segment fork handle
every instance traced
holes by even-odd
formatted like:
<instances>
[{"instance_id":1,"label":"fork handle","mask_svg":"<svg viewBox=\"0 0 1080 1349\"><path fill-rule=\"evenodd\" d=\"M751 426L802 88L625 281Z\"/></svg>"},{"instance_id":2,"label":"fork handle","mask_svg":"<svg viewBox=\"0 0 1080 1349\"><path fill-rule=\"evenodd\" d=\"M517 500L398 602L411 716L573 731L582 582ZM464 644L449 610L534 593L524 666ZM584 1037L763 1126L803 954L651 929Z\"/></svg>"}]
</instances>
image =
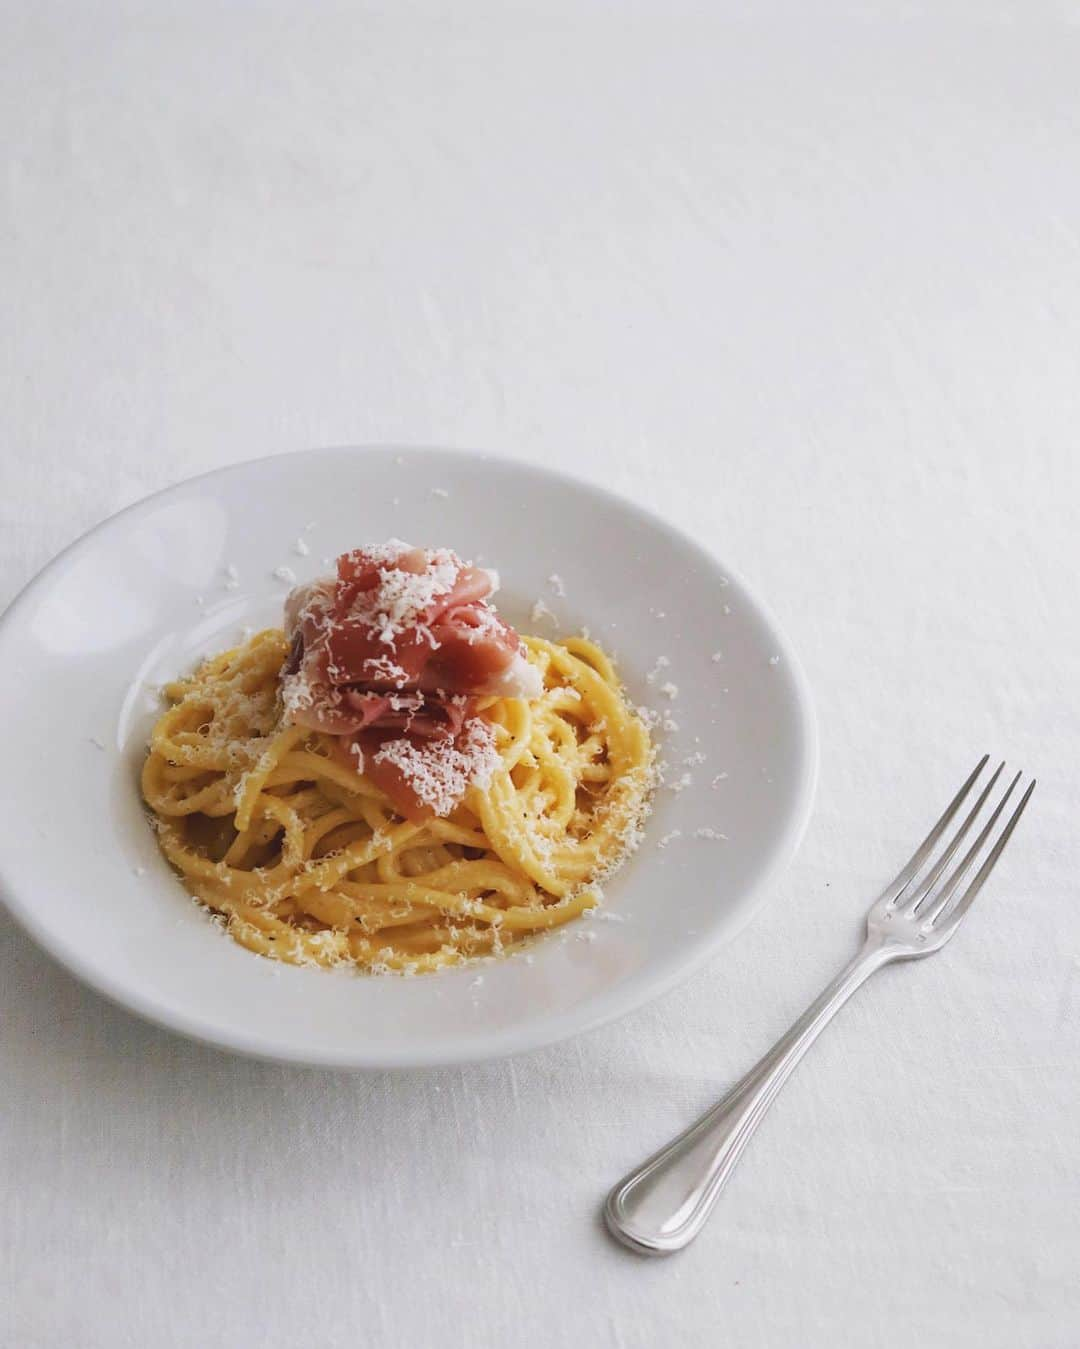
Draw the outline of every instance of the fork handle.
<instances>
[{"instance_id":1,"label":"fork handle","mask_svg":"<svg viewBox=\"0 0 1080 1349\"><path fill-rule=\"evenodd\" d=\"M868 977L892 958L886 945L871 936L854 959L829 984L770 1051L704 1116L622 1179L609 1194L605 1207L605 1220L615 1238L642 1254L666 1254L683 1248L699 1233L749 1140L785 1081L813 1042L843 1004Z\"/></svg>"}]
</instances>

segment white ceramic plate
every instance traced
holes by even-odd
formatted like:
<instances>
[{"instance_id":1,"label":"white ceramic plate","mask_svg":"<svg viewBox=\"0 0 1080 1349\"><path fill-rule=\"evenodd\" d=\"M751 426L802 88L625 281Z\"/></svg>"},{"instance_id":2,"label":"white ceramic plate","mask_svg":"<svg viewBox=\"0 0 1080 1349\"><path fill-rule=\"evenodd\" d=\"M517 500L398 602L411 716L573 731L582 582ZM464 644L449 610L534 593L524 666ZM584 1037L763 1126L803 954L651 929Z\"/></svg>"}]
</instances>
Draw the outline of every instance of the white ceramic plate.
<instances>
[{"instance_id":1,"label":"white ceramic plate","mask_svg":"<svg viewBox=\"0 0 1080 1349\"><path fill-rule=\"evenodd\" d=\"M794 654L763 607L727 567L657 518L599 489L541 469L471 453L382 447L316 451L247 463L180 484L125 510L76 542L33 581L0 621L0 703L5 709L10 791L0 819L0 885L11 911L46 950L99 991L162 1025L223 1047L273 1059L341 1067L411 1066L475 1060L538 1046L607 1021L662 993L716 952L751 916L771 875L792 856L809 814L816 774L816 738L809 696ZM662 737L662 755L694 780L680 793L661 789L641 848L607 889L607 908L616 921L584 919L533 944L531 964L519 956L409 979L295 968L255 957L213 927L162 860L143 814L136 781L149 730L161 706L152 688L237 639L242 625L276 624L288 583L273 574L284 566L303 579L324 569L323 558L389 536L455 550L501 571L500 610L523 630L556 631L527 617L539 597L558 615L560 634L587 628L614 654L633 699L667 711L679 727ZM646 681L661 655L671 661L658 681ZM674 700L657 692L666 679L679 686ZM564 579L565 599L553 593L552 572ZM237 568L239 587L226 588L228 566ZM725 840L694 836L699 829L719 831Z\"/></svg>"}]
</instances>

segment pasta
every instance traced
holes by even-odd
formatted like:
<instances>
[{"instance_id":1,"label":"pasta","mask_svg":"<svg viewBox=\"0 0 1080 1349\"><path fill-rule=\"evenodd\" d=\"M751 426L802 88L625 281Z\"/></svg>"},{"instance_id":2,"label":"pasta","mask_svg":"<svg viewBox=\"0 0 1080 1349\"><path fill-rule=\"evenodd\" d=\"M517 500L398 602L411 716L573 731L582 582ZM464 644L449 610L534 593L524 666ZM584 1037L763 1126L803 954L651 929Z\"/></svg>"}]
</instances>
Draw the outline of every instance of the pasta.
<instances>
[{"instance_id":1,"label":"pasta","mask_svg":"<svg viewBox=\"0 0 1080 1349\"><path fill-rule=\"evenodd\" d=\"M582 637L555 642L525 636L526 659L543 681L537 699L482 697L475 710L492 732L495 757L486 780L472 782L453 811L417 823L398 813L383 792L335 750L332 736L291 722L282 705L279 677L290 653L284 632L270 628L204 663L193 675L165 686L170 705L153 729L141 783L162 850L192 895L218 915L235 941L262 955L293 963L415 973L502 952L579 916L598 902L598 886L636 844L651 792L652 750L647 728L625 698L611 662L599 646Z\"/></svg>"}]
</instances>

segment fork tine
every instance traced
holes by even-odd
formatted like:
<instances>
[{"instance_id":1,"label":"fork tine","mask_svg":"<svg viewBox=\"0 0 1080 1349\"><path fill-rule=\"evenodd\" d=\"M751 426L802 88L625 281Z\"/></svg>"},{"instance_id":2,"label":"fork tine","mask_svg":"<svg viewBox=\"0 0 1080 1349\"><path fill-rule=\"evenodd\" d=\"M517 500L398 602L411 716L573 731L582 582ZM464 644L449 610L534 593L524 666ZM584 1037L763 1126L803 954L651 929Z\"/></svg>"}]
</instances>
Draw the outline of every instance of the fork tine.
<instances>
[{"instance_id":1,"label":"fork tine","mask_svg":"<svg viewBox=\"0 0 1080 1349\"><path fill-rule=\"evenodd\" d=\"M964 841L1005 767L1004 761L1002 761L981 791L974 804L952 839L925 877L920 879L914 895L903 907L907 913L914 915L924 903L939 878Z\"/></svg>"},{"instance_id":2,"label":"fork tine","mask_svg":"<svg viewBox=\"0 0 1080 1349\"><path fill-rule=\"evenodd\" d=\"M938 925L949 906L957 890L989 836L1021 776L1018 772L1009 785L987 823L970 849L947 880L926 919L928 926ZM993 847L971 883L953 906L946 920L953 928L959 923L995 865L1018 822L1035 787L1035 780L1032 780Z\"/></svg>"},{"instance_id":3,"label":"fork tine","mask_svg":"<svg viewBox=\"0 0 1080 1349\"><path fill-rule=\"evenodd\" d=\"M976 780L989 760L989 754L984 754L922 843L880 897L894 903L898 900L926 860L963 803Z\"/></svg>"}]
</instances>

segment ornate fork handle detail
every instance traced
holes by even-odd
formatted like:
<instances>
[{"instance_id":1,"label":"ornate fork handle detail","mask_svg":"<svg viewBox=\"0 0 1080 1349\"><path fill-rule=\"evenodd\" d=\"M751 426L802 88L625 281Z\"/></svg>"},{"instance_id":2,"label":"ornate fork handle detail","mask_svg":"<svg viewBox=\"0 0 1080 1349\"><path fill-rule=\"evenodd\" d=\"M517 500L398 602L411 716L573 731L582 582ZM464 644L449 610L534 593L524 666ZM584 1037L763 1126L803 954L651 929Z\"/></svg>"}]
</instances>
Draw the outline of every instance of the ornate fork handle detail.
<instances>
[{"instance_id":1,"label":"ornate fork handle detail","mask_svg":"<svg viewBox=\"0 0 1080 1349\"><path fill-rule=\"evenodd\" d=\"M958 829L932 862L931 857L986 765L984 755L923 842L869 910L865 945L759 1063L698 1121L619 1182L607 1198L604 1215L610 1232L619 1240L640 1253L666 1254L686 1246L700 1231L754 1131L797 1063L843 1004L872 973L891 961L922 958L940 949L951 938L999 858L1029 800L1035 785L1032 780L969 883L960 888L982 853L1021 775L1016 774L961 860L946 874L947 869L973 828L1001 774L1003 763L991 776Z\"/></svg>"},{"instance_id":2,"label":"ornate fork handle detail","mask_svg":"<svg viewBox=\"0 0 1080 1349\"><path fill-rule=\"evenodd\" d=\"M604 1213L609 1228L618 1239L640 1253L665 1254L682 1248L699 1233L754 1131L797 1064L835 1014L870 975L893 958L882 939L870 937L860 952L830 983L767 1054L706 1114L628 1175L610 1192Z\"/></svg>"}]
</instances>

